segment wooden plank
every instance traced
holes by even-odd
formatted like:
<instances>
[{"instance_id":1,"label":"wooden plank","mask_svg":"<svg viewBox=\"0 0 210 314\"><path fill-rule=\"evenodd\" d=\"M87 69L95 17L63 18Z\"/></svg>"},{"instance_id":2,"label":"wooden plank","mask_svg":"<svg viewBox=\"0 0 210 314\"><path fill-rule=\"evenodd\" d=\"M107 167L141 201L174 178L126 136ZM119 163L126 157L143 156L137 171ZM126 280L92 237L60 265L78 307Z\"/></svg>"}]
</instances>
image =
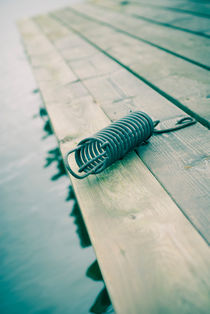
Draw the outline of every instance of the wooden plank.
<instances>
[{"instance_id":1,"label":"wooden plank","mask_svg":"<svg viewBox=\"0 0 210 314\"><path fill-rule=\"evenodd\" d=\"M54 15L63 23L77 31L90 41L105 53L125 67L149 85L175 104L198 119L203 124L210 128L210 109L209 105L210 83L210 78L207 71L163 51L123 34L109 26L103 24L97 19L90 17L86 15L87 7L85 4L84 7L80 6L74 7L73 11L65 9L57 12ZM111 18L104 12L100 19ZM91 14L95 15L97 11L93 10ZM75 15L75 11L80 13ZM124 24L128 26L125 20Z\"/></svg>"},{"instance_id":2,"label":"wooden plank","mask_svg":"<svg viewBox=\"0 0 210 314\"><path fill-rule=\"evenodd\" d=\"M145 20L146 19L140 20L123 13L121 10L115 11L108 9L106 1L99 1L97 6L92 3L85 4L85 12L91 17L112 25L116 28L134 37L147 42L148 44L155 45L169 53L176 54L177 57L183 58L189 62L205 68L208 70L210 69L210 55L209 57L210 43L209 38L200 37L196 35L188 33L172 28L167 28L163 25L158 25ZM137 11L131 7L130 9L135 15ZM122 6L126 11L127 6ZM80 6L84 9L84 5ZM97 13L101 15L93 15ZM77 4L77 9L80 7ZM99 10L100 6L102 10ZM202 51L200 48L202 45Z\"/></svg>"},{"instance_id":3,"label":"wooden plank","mask_svg":"<svg viewBox=\"0 0 210 314\"><path fill-rule=\"evenodd\" d=\"M175 11L167 11L162 7L157 6L153 7L149 6L149 7L143 3L139 2L138 3L134 2L129 2L125 5L122 5L122 1L118 1L108 0L104 1L92 0L91 2L95 4L103 7L104 9L109 8L112 10L116 10L124 13L131 16L139 19L145 21L166 27L173 28L190 33L209 38L210 37L208 33L210 29L210 22L208 17L193 16L188 14Z\"/></svg>"},{"instance_id":4,"label":"wooden plank","mask_svg":"<svg viewBox=\"0 0 210 314\"><path fill-rule=\"evenodd\" d=\"M172 11L179 12L184 14L186 13L191 15L195 15L205 17L210 17L210 5L208 2L194 1L185 1L181 0L181 1L160 0L137 0L139 1L131 0L133 1L128 1L138 5L140 3L151 7L156 8L160 7L168 11Z\"/></svg>"},{"instance_id":5,"label":"wooden plank","mask_svg":"<svg viewBox=\"0 0 210 314\"><path fill-rule=\"evenodd\" d=\"M131 153L123 160L108 169L102 174L79 181L71 177L92 242L95 248L101 269L117 313L157 313L161 312L174 313L208 313L209 304L208 293L210 289L209 284L209 252L206 244L145 166L137 157L135 153ZM45 100L48 111L62 151L63 156L80 138L110 123L108 119L91 96L85 98L81 97L67 101L64 86L60 82L59 76L57 92L60 91L60 100L57 99L54 89L57 84L57 78L47 64L50 76L44 87L39 79L39 73L35 72L42 93L44 89L49 89L52 96L51 101ZM32 63L35 56L37 63L36 42L40 40L39 55L40 63L45 68L46 52L51 45L34 22L29 19L20 24L22 35ZM63 62L62 67L67 69L67 64ZM58 72L61 65L57 63ZM76 35L72 35L74 42ZM33 53L32 45L36 51ZM68 84L74 85L75 81ZM52 67L55 71L55 63Z\"/></svg>"},{"instance_id":6,"label":"wooden plank","mask_svg":"<svg viewBox=\"0 0 210 314\"><path fill-rule=\"evenodd\" d=\"M129 113L130 110L143 110L152 116L154 120L159 119L164 120L174 118L184 113L149 87L143 83L102 53L80 38L74 41L74 47L80 47L83 53L82 60L75 60L74 54L71 53L72 49L72 42L67 29L56 21L45 17L36 18L36 21L43 31L57 48L63 57L77 76L80 82L82 81L97 103L99 103L104 111L112 121L116 120ZM189 219L210 244L210 235L209 224L210 220L209 209L209 202L210 196L208 186L210 186L210 177L201 175L203 170L208 171L209 167L208 160L210 153L210 135L207 129L198 124L196 126L171 134L151 138L151 145L147 147L140 147L138 151L143 161L151 170L157 179L173 198ZM57 37L58 30L62 34L61 38ZM171 177L171 173L177 174ZM183 186L180 192L180 184Z\"/></svg>"}]
</instances>

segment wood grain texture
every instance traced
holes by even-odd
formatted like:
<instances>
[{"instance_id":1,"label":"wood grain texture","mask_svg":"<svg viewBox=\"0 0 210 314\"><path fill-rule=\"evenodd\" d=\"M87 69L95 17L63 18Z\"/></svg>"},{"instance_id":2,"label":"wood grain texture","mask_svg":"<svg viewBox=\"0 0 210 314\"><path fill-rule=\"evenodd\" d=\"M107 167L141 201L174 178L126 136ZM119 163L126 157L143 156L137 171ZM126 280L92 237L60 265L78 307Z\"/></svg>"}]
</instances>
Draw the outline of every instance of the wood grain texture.
<instances>
[{"instance_id":1,"label":"wood grain texture","mask_svg":"<svg viewBox=\"0 0 210 314\"><path fill-rule=\"evenodd\" d=\"M102 174L85 179L81 181L71 178L100 266L117 313L208 313L210 284L209 277L209 253L208 246L178 208L148 169L139 159L135 153L131 153L123 160L116 163ZM25 20L19 24L26 48L32 64L34 60L49 72L47 81L43 81L43 77L39 72L35 72L47 109L63 155L82 137L92 133L109 123L108 119L87 89L83 82L75 89L78 80L74 81L74 73L65 61L61 59L60 54L43 34L35 22L31 20ZM68 39L72 36L73 47L77 40L75 35L70 32L66 35L58 30L57 34L49 33L51 40L57 36L57 46L68 46ZM46 52L52 53L54 60L52 66L46 59ZM63 83L62 71L70 74ZM87 93L74 92L81 89ZM37 50L37 42L42 43ZM66 86L70 88L67 93ZM57 70L61 75L56 75Z\"/></svg>"},{"instance_id":2,"label":"wood grain texture","mask_svg":"<svg viewBox=\"0 0 210 314\"><path fill-rule=\"evenodd\" d=\"M174 28L167 28L163 25L155 24L146 20L143 11L143 19L138 19L133 16L133 14L138 15L138 10L139 6L135 7L131 6L118 6L116 11L116 5L110 8L109 2L102 0L96 2L81 4L81 6L85 11L89 15L107 23L127 33L131 36L135 36L140 40L155 45L168 52L175 53L181 57L186 59L190 62L195 62L199 66L206 66L209 71L210 67L210 55L209 57L210 42L209 38L207 38L188 33ZM206 24L209 25L209 19L206 19ZM157 11L151 8L152 13ZM189 20L193 22L193 17ZM206 25L206 30L210 30L209 29ZM80 8L78 4L76 8ZM112 0L111 3L115 3ZM200 48L202 45L202 51Z\"/></svg>"},{"instance_id":3,"label":"wood grain texture","mask_svg":"<svg viewBox=\"0 0 210 314\"><path fill-rule=\"evenodd\" d=\"M65 9L53 13L60 21L81 34L85 39L125 67L149 85L175 104L180 107L188 113L195 116L201 122L210 128L210 114L209 99L210 77L207 71L176 57L149 45L121 33L109 26L101 24L99 20L95 21L91 16L91 21L86 14L87 10L86 7L78 6L73 11ZM106 13L99 15L102 19L106 18ZM74 13L79 11L79 15ZM123 23L126 25L126 21Z\"/></svg>"},{"instance_id":4,"label":"wood grain texture","mask_svg":"<svg viewBox=\"0 0 210 314\"><path fill-rule=\"evenodd\" d=\"M117 64L112 60L83 40L77 36L72 43L69 30L52 18L44 16L35 19L42 30L55 46L78 78L84 85L97 102L112 121L120 118L127 114L132 110L143 110L152 116L154 120L158 119L165 120L180 116L183 112ZM174 133L153 137L148 146L141 146L138 150L139 154L142 159L159 181L173 198L189 219L210 244L209 222L210 224L209 206L210 194L209 190L210 182L209 164L210 146L210 134L207 129L198 124L190 128ZM72 46L77 50L81 50L83 54L81 59L75 59L74 54L71 54ZM59 38L56 34L58 31L62 34ZM182 189L179 188L181 183Z\"/></svg>"}]
</instances>

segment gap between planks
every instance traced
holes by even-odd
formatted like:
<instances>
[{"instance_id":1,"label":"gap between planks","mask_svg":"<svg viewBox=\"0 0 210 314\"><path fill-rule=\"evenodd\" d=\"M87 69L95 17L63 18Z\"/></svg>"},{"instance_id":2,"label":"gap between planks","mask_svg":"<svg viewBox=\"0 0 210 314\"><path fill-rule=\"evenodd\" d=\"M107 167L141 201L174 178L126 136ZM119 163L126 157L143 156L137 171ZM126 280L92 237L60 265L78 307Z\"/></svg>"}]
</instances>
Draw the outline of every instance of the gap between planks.
<instances>
[{"instance_id":1,"label":"gap between planks","mask_svg":"<svg viewBox=\"0 0 210 314\"><path fill-rule=\"evenodd\" d=\"M122 5L122 0L121 2L109 0L103 1L93 0L89 2L99 6L100 6L104 9L108 9L121 12L126 15L151 23L163 26L169 28L177 29L178 30L189 33L206 38L210 38L209 31L210 30L209 23L209 19L205 17L191 16L187 14L185 14L175 11L167 12L167 15L163 8L159 7L152 8L140 3L136 4L137 3L130 2L126 5Z\"/></svg>"},{"instance_id":2,"label":"gap between planks","mask_svg":"<svg viewBox=\"0 0 210 314\"><path fill-rule=\"evenodd\" d=\"M186 61L205 69L210 70L209 43L209 39L200 37L194 34L189 34L173 28L169 29L164 26L160 25L155 26L146 20L143 21L127 14L126 7L119 7L118 10L109 6L109 2L100 0L100 2L87 2L83 4L74 6L72 7L78 9L77 12L83 13L90 18L109 27L111 27L129 36L146 43ZM128 11L136 14L138 11L131 7ZM202 45L202 51L199 49Z\"/></svg>"},{"instance_id":3,"label":"gap between planks","mask_svg":"<svg viewBox=\"0 0 210 314\"><path fill-rule=\"evenodd\" d=\"M139 0L137 1L133 0L128 2L138 5L140 4L143 5L153 8L159 8L163 9L167 11L177 12L183 14L187 14L200 17L209 18L210 18L210 8L209 3L201 3L197 1L194 1L197 3L191 3L187 1L182 1L175 3L174 1L166 0Z\"/></svg>"},{"instance_id":4,"label":"gap between planks","mask_svg":"<svg viewBox=\"0 0 210 314\"><path fill-rule=\"evenodd\" d=\"M123 161L119 161L102 174L79 181L71 178L94 247L100 264L105 281L117 313L157 313L161 312L174 313L208 313L209 305L208 293L209 289L209 253L207 245L145 166L137 157L135 153L131 153ZM75 75L31 19L20 23L20 28L31 63L35 70L36 78L41 90L56 135L59 141L68 136L72 138L72 142L60 143L60 147L63 155L82 137L99 129L109 123L108 119L89 94L85 94L84 87L82 83L77 86L84 94L74 90ZM75 39L75 34L70 35ZM43 71L37 71L41 67Z\"/></svg>"},{"instance_id":5,"label":"gap between planks","mask_svg":"<svg viewBox=\"0 0 210 314\"><path fill-rule=\"evenodd\" d=\"M155 119L165 120L180 116L184 113L134 77L127 71L82 39L77 36L77 41L72 43L67 29L53 19L44 16L36 19L42 30L51 41L67 63L92 96L100 105L103 110L112 121L117 119L129 113L130 109L135 110L143 110L151 115ZM197 124L197 125L178 132L155 137L152 137L149 147L139 147L138 152L143 161L166 190L171 196L198 231L208 243L210 242L209 225L209 193L210 177L208 174L210 153L209 148L210 135L207 129ZM59 43L60 37L64 39L64 45ZM85 94L84 89L79 88L79 93ZM76 88L74 86L74 91L70 90L75 95ZM204 168L207 175L203 175ZM171 176L171 173L176 173L176 175Z\"/></svg>"},{"instance_id":6,"label":"gap between planks","mask_svg":"<svg viewBox=\"0 0 210 314\"><path fill-rule=\"evenodd\" d=\"M101 24L92 18L81 12L83 8L78 6L70 10L67 9L59 11L53 12L53 16L61 23L77 32L84 39L125 68L133 74L166 98L180 108L197 119L202 124L210 128L210 115L208 93L209 95L209 76L206 70L196 67L184 61L166 53L154 47L151 47L144 43L140 43L133 38L126 36L107 26Z\"/></svg>"}]
</instances>

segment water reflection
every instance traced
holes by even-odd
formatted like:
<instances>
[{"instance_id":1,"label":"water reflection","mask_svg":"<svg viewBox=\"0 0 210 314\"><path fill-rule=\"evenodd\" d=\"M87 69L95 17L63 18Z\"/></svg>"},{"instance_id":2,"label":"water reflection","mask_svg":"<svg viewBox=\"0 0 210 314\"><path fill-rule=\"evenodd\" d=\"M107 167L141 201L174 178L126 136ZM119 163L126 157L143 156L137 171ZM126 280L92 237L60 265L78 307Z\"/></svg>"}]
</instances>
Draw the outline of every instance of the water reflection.
<instances>
[{"instance_id":1,"label":"water reflection","mask_svg":"<svg viewBox=\"0 0 210 314\"><path fill-rule=\"evenodd\" d=\"M114 313L114 311L104 282L97 260L95 260L88 268L86 272L86 276L91 279L95 281L102 281L104 284L104 286L97 296L93 304L89 310L90 313L99 313L97 314L106 313ZM84 248L91 246L91 243L84 221L74 193L73 189L71 185L69 185L67 194L66 201L74 201L74 205L72 210L69 215L74 218L74 223L78 229L76 231L79 238L81 247ZM57 173L51 177L51 180L58 180L61 176L66 175L66 173L62 157L60 151L57 146L56 148L49 150L46 159L45 168L49 166L53 163L56 163ZM39 116L43 119L44 123L43 129L47 134L41 139L45 139L49 136L53 134L47 112L45 108L40 108L39 112Z\"/></svg>"},{"instance_id":2,"label":"water reflection","mask_svg":"<svg viewBox=\"0 0 210 314\"><path fill-rule=\"evenodd\" d=\"M45 123L44 128L43 128L46 133L45 137L44 135L43 138L44 139L53 134L52 128L49 120L48 119Z\"/></svg>"},{"instance_id":3,"label":"water reflection","mask_svg":"<svg viewBox=\"0 0 210 314\"><path fill-rule=\"evenodd\" d=\"M45 123L44 124L43 131L44 129L45 134L42 138L42 139L46 139L47 137L52 135L53 133L53 132L50 121L48 117L47 112L45 108L40 108L39 114L41 118L42 118Z\"/></svg>"},{"instance_id":4,"label":"water reflection","mask_svg":"<svg viewBox=\"0 0 210 314\"><path fill-rule=\"evenodd\" d=\"M45 168L50 166L52 163L56 163L56 165L58 172L54 175L51 178L52 181L59 179L61 176L66 175L66 173L62 158L58 147L53 148L55 149L51 149L48 151L48 155L46 158L46 162L44 166ZM49 119L48 114L45 108L44 107L40 107L39 112L34 118L39 117L37 116L41 117L44 122L43 131L44 129L45 134L42 138L43 140L52 135L53 133L52 127ZM36 90L37 92L40 90Z\"/></svg>"},{"instance_id":5,"label":"water reflection","mask_svg":"<svg viewBox=\"0 0 210 314\"><path fill-rule=\"evenodd\" d=\"M70 185L68 195L66 199L66 201L74 200L75 202L72 210L70 214L71 217L74 217L74 222L77 228L77 233L80 240L80 244L82 248L85 248L91 245L90 239L87 230L80 210L74 194L73 188ZM91 307L89 311L91 313L114 313L108 293L104 283L104 286L97 296L95 301L93 305ZM104 282L99 266L97 260L95 260L89 267L87 270L86 275L89 279L90 278L95 281L100 281Z\"/></svg>"},{"instance_id":6,"label":"water reflection","mask_svg":"<svg viewBox=\"0 0 210 314\"><path fill-rule=\"evenodd\" d=\"M45 168L49 166L53 163L55 162L56 164L57 170L58 172L54 175L51 178L52 181L54 181L60 178L61 176L66 175L66 173L62 157L61 156L60 151L58 147L55 148L48 151L48 156L46 158L46 162L44 166Z\"/></svg>"},{"instance_id":7,"label":"water reflection","mask_svg":"<svg viewBox=\"0 0 210 314\"><path fill-rule=\"evenodd\" d=\"M105 285L105 283L103 288L98 295L94 303L90 309L90 312L93 313L107 313L107 309L110 313L110 310L113 310L111 304L111 302ZM89 267L87 270L86 275L93 280L98 281L103 281L104 283L103 279L97 260L95 260Z\"/></svg>"},{"instance_id":8,"label":"water reflection","mask_svg":"<svg viewBox=\"0 0 210 314\"><path fill-rule=\"evenodd\" d=\"M41 117L44 122L44 126L43 129L45 133L45 135L41 138L44 139L45 139L53 134L53 132L51 124L49 119L48 116L46 109L44 107L40 107L39 112L40 113L36 114L33 116L34 118ZM38 89L32 92L36 93L34 92L37 91L37 94L39 90Z\"/></svg>"},{"instance_id":9,"label":"water reflection","mask_svg":"<svg viewBox=\"0 0 210 314\"><path fill-rule=\"evenodd\" d=\"M34 89L33 92L35 94L40 92L41 91L37 88L38 89Z\"/></svg>"},{"instance_id":10,"label":"water reflection","mask_svg":"<svg viewBox=\"0 0 210 314\"><path fill-rule=\"evenodd\" d=\"M74 217L74 224L76 225L77 229L76 231L79 238L81 247L84 248L91 246L90 238L89 237L85 224L83 220L82 215L77 202L75 201L72 212L70 214L71 217ZM72 197L70 198L75 200L75 198L73 195L71 191ZM68 199L70 200L69 196Z\"/></svg>"}]
</instances>

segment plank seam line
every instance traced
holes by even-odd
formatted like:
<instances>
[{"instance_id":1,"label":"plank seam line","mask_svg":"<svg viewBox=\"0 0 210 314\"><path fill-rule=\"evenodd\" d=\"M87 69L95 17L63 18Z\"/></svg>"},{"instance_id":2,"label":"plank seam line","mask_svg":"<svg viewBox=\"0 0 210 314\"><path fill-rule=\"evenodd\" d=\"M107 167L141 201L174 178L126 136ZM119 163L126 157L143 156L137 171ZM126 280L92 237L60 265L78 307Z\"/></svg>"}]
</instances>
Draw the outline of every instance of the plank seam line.
<instances>
[{"instance_id":1,"label":"plank seam line","mask_svg":"<svg viewBox=\"0 0 210 314\"><path fill-rule=\"evenodd\" d=\"M193 222L189 216L188 216L177 202L172 195L162 183L158 178L155 173L151 170L151 168L147 166L141 158L141 157L136 150L136 152L137 154L142 161L152 174L155 177L158 182L167 193L176 205L180 210L187 220L188 220L198 233L201 236L208 246L210 246L210 243L207 238L203 235L199 229Z\"/></svg>"},{"instance_id":2,"label":"plank seam line","mask_svg":"<svg viewBox=\"0 0 210 314\"><path fill-rule=\"evenodd\" d=\"M150 23L156 24L159 25L172 29L174 29L189 33L194 35L206 38L210 38L210 35L206 35L205 33L196 31L190 30L189 29L178 26L173 25L168 23L160 22L153 20L149 18L147 18L137 14L133 14L128 16L132 16L138 19L144 20Z\"/></svg>"},{"instance_id":3,"label":"plank seam line","mask_svg":"<svg viewBox=\"0 0 210 314\"><path fill-rule=\"evenodd\" d=\"M132 3L138 6L154 7L159 8L166 10L179 12L179 13L192 15L206 18L210 18L210 14L200 13L202 12L197 12L189 10L176 8L172 7L170 7L154 4L142 3L142 2L140 3L136 1L131 1L131 5Z\"/></svg>"},{"instance_id":4,"label":"plank seam line","mask_svg":"<svg viewBox=\"0 0 210 314\"><path fill-rule=\"evenodd\" d=\"M174 56L190 63L194 65L209 71L210 70L210 66L208 66L204 64L187 57L184 56L169 49L165 48L161 46L151 42L145 39L130 33L117 27L110 24L106 22L93 18L88 15L82 13L71 7L67 7L68 10L73 12L79 16L80 16L87 19L88 20L92 21L110 28L113 29L118 32L124 34L129 37L133 38L137 40L145 43L149 45Z\"/></svg>"},{"instance_id":5,"label":"plank seam line","mask_svg":"<svg viewBox=\"0 0 210 314\"><path fill-rule=\"evenodd\" d=\"M207 239L194 224L191 220L189 216L187 216L180 206L177 203L172 196L171 193L168 192L166 188L159 180L153 172L145 163L141 158L139 154L134 150L136 154L141 160L148 170L153 176L164 190L169 196L179 209L184 216L189 222L201 237L204 241L209 247L209 243ZM87 89L89 93L92 97L95 102L100 108L110 121L112 120L110 118L100 105L95 99L94 96L89 90L83 83L82 80L81 82L86 89ZM56 51L60 54L59 50L58 49L50 39L43 33L42 29L39 24L35 21L34 21L37 26L40 30L42 34L46 37L46 39L50 41ZM72 71L76 76L77 78L78 76L77 75L71 67L66 61L62 55L61 56L61 57L64 62ZM57 142L62 143L66 139L68 143L69 139L67 138L69 137L68 135L59 141ZM79 37L83 38L78 32L73 29L71 30L79 36ZM57 20L57 17L54 17L53 14L49 14L49 16L56 20ZM61 24L62 24L59 20L58 18L58 22Z\"/></svg>"},{"instance_id":6,"label":"plank seam line","mask_svg":"<svg viewBox=\"0 0 210 314\"><path fill-rule=\"evenodd\" d=\"M67 67L71 69L77 79L71 82L71 84L76 84L74 83L80 82L87 91L92 98L94 103L100 108L109 120L110 121L112 121L109 116L105 113L100 105L96 100L94 96L83 82L88 80L92 78L83 79L79 78L77 74L72 67L68 61L61 55L59 50L58 49L54 44L52 40L48 37L46 35L43 31L40 25L35 21L36 17L31 19L32 20L40 31L42 35L46 38L46 40L50 42L55 50L60 56ZM60 139L56 136L57 140L59 144L64 144L73 140L74 138L69 135L67 135ZM30 56L25 48L24 48L30 64L32 65ZM48 14L50 18L52 18L57 21L57 17L56 19L52 14ZM41 97L44 105L45 102L43 98L41 88L40 90ZM105 76L107 75L97 75L93 77L94 78L96 78ZM54 131L53 125L51 121L50 115L48 114L53 131ZM114 83L110 79L110 84L111 84L116 87ZM80 37L74 30L71 30L75 33ZM130 98L125 95L125 99ZM118 99L116 101L120 101L122 98ZM121 94L123 93L122 89L121 91L120 89ZM64 25L67 29L69 28ZM23 47L25 47L24 44L23 42ZM121 97L124 95L120 95ZM55 134L56 135L56 132L54 132Z\"/></svg>"},{"instance_id":7,"label":"plank seam line","mask_svg":"<svg viewBox=\"0 0 210 314\"><path fill-rule=\"evenodd\" d=\"M124 64L120 61L101 48L78 31L64 22L58 17L52 13L49 15L51 16L56 20L66 27L69 28L77 34L91 45L108 57L114 61L125 69L132 74L137 78L146 84L161 95L162 96L181 109L186 113L192 116L204 126L210 129L210 122L209 122L205 119L192 111L184 105L178 100L168 94L139 74L133 70L128 66Z\"/></svg>"},{"instance_id":8,"label":"plank seam line","mask_svg":"<svg viewBox=\"0 0 210 314\"><path fill-rule=\"evenodd\" d=\"M150 23L167 27L170 29L174 29L191 34L202 37L206 38L210 38L210 35L206 35L205 33L194 31L187 28L182 27L174 25L167 23L159 22L151 19L147 17L142 16L137 14L129 14L129 16L132 16L138 19L143 20ZM126 15L128 15L127 13Z\"/></svg>"},{"instance_id":9,"label":"plank seam line","mask_svg":"<svg viewBox=\"0 0 210 314\"><path fill-rule=\"evenodd\" d=\"M166 27L172 29L178 30L192 34L198 36L206 38L210 38L210 35L208 35L202 32L195 31L185 28L173 25L169 23L160 22L150 18L142 16L138 14L132 13L132 14L124 12L118 12L118 11L116 12L125 15L123 16L128 16L133 17L140 20L143 20L150 23ZM112 11L112 8L106 6L100 3L94 3L95 6L100 7L101 7L107 10ZM88 3L88 5L91 4L92 6L92 3Z\"/></svg>"}]
</instances>

